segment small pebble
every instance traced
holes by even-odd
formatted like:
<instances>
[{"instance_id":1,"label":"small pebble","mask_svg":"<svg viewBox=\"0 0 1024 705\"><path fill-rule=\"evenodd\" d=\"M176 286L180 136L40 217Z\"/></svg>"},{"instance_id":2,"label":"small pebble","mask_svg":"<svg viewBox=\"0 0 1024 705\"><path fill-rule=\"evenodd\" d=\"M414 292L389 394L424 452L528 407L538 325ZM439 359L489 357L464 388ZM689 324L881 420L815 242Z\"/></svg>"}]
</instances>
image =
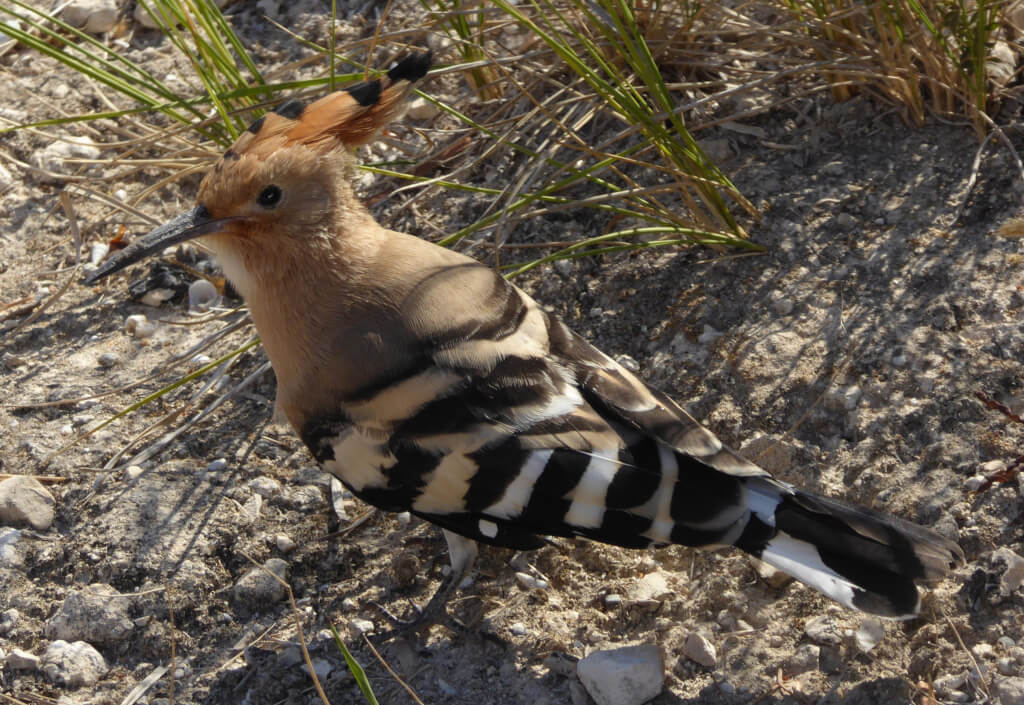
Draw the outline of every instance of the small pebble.
<instances>
[{"instance_id":1,"label":"small pebble","mask_svg":"<svg viewBox=\"0 0 1024 705\"><path fill-rule=\"evenodd\" d=\"M375 626L372 621L362 618L354 618L350 620L350 624L355 631L359 634L367 634L372 632L375 630Z\"/></svg>"},{"instance_id":2,"label":"small pebble","mask_svg":"<svg viewBox=\"0 0 1024 705\"><path fill-rule=\"evenodd\" d=\"M8 653L4 659L5 666L14 670L37 670L41 661L39 657L29 652L19 649L13 649Z\"/></svg>"},{"instance_id":3,"label":"small pebble","mask_svg":"<svg viewBox=\"0 0 1024 705\"><path fill-rule=\"evenodd\" d=\"M663 690L664 668L662 652L658 646L650 644L595 651L579 661L576 670L579 680L597 705L640 705L657 696Z\"/></svg>"},{"instance_id":4,"label":"small pebble","mask_svg":"<svg viewBox=\"0 0 1024 705\"><path fill-rule=\"evenodd\" d=\"M997 669L1000 674L1010 676L1018 675L1018 666L1014 659L1007 657L1002 657L997 660Z\"/></svg>"},{"instance_id":5,"label":"small pebble","mask_svg":"<svg viewBox=\"0 0 1024 705\"><path fill-rule=\"evenodd\" d=\"M892 365L897 368L902 368L906 366L908 361L906 355L902 353L897 353L899 354L894 354L891 360Z\"/></svg>"},{"instance_id":6,"label":"small pebble","mask_svg":"<svg viewBox=\"0 0 1024 705\"><path fill-rule=\"evenodd\" d=\"M117 3L112 0L72 0L64 5L60 17L69 24L87 33L96 34L108 32L114 28L117 22L118 10Z\"/></svg>"},{"instance_id":7,"label":"small pebble","mask_svg":"<svg viewBox=\"0 0 1024 705\"><path fill-rule=\"evenodd\" d=\"M207 468L208 472L219 472L225 470L227 467L227 462L225 458L219 458L210 462Z\"/></svg>"},{"instance_id":8,"label":"small pebble","mask_svg":"<svg viewBox=\"0 0 1024 705\"><path fill-rule=\"evenodd\" d=\"M1 613L0 614L0 635L7 635L16 627L20 618L20 612L15 608L10 608Z\"/></svg>"},{"instance_id":9,"label":"small pebble","mask_svg":"<svg viewBox=\"0 0 1024 705\"><path fill-rule=\"evenodd\" d=\"M111 352L107 352L99 355L97 361L100 366L104 368L109 368L113 367L119 363L121 358L118 354Z\"/></svg>"},{"instance_id":10,"label":"small pebble","mask_svg":"<svg viewBox=\"0 0 1024 705\"><path fill-rule=\"evenodd\" d=\"M524 572L516 572L515 577L516 581L525 589L529 590L536 589L546 589L550 586L545 580L536 578Z\"/></svg>"},{"instance_id":11,"label":"small pebble","mask_svg":"<svg viewBox=\"0 0 1024 705\"><path fill-rule=\"evenodd\" d=\"M517 622L510 625L509 630L513 635L518 636L524 636L527 632L526 626L522 623Z\"/></svg>"},{"instance_id":12,"label":"small pebble","mask_svg":"<svg viewBox=\"0 0 1024 705\"><path fill-rule=\"evenodd\" d=\"M620 606L623 601L623 597L618 594L613 593L607 594L604 598L604 603L606 607L611 608L615 608Z\"/></svg>"},{"instance_id":13,"label":"small pebble","mask_svg":"<svg viewBox=\"0 0 1024 705\"><path fill-rule=\"evenodd\" d=\"M131 465L126 468L124 472L126 480L132 481L136 479L144 473L144 468L140 466L136 465Z\"/></svg>"},{"instance_id":14,"label":"small pebble","mask_svg":"<svg viewBox=\"0 0 1024 705\"><path fill-rule=\"evenodd\" d=\"M838 645L842 643L842 635L835 618L828 615L820 615L810 619L805 623L804 632L811 640L820 644L825 644Z\"/></svg>"},{"instance_id":15,"label":"small pebble","mask_svg":"<svg viewBox=\"0 0 1024 705\"><path fill-rule=\"evenodd\" d=\"M210 356L203 354L198 354L190 359L190 364L197 369L205 366L209 364L212 360Z\"/></svg>"},{"instance_id":16,"label":"small pebble","mask_svg":"<svg viewBox=\"0 0 1024 705\"><path fill-rule=\"evenodd\" d=\"M975 475L964 481L965 489L972 492L979 490L987 481L986 477L981 475Z\"/></svg>"},{"instance_id":17,"label":"small pebble","mask_svg":"<svg viewBox=\"0 0 1024 705\"><path fill-rule=\"evenodd\" d=\"M788 315L793 312L794 306L793 301L787 298L777 298L771 304L773 309L777 314L783 316Z\"/></svg>"},{"instance_id":18,"label":"small pebble","mask_svg":"<svg viewBox=\"0 0 1024 705\"><path fill-rule=\"evenodd\" d=\"M354 599L350 597L345 597L342 601L341 605L343 610L347 612L351 612L358 609L358 603Z\"/></svg>"},{"instance_id":19,"label":"small pebble","mask_svg":"<svg viewBox=\"0 0 1024 705\"><path fill-rule=\"evenodd\" d=\"M52 494L35 478L27 476L16 476L0 481L0 524L17 526L26 524L39 531L45 531L52 525L55 515L55 500Z\"/></svg>"},{"instance_id":20,"label":"small pebble","mask_svg":"<svg viewBox=\"0 0 1024 705\"><path fill-rule=\"evenodd\" d=\"M859 650L863 653L869 653L883 638L885 633L884 626L880 619L872 618L864 618L855 634L855 639Z\"/></svg>"},{"instance_id":21,"label":"small pebble","mask_svg":"<svg viewBox=\"0 0 1024 705\"><path fill-rule=\"evenodd\" d=\"M59 639L48 644L42 660L42 670L47 679L60 686L75 688L94 685L109 669L102 655L91 645L83 641L68 642Z\"/></svg>"},{"instance_id":22,"label":"small pebble","mask_svg":"<svg viewBox=\"0 0 1024 705\"><path fill-rule=\"evenodd\" d=\"M717 663L717 653L713 644L706 638L697 632L690 632L687 636L683 649L684 655L691 660L699 664L709 668L714 668Z\"/></svg>"},{"instance_id":23,"label":"small pebble","mask_svg":"<svg viewBox=\"0 0 1024 705\"><path fill-rule=\"evenodd\" d=\"M402 528L406 527L410 524L411 520L411 512L401 512L396 515L396 519L398 523Z\"/></svg>"},{"instance_id":24,"label":"small pebble","mask_svg":"<svg viewBox=\"0 0 1024 705\"><path fill-rule=\"evenodd\" d=\"M124 324L124 329L127 334L137 339L145 339L151 337L157 331L157 324L149 320L145 315L139 314L134 314L127 317Z\"/></svg>"},{"instance_id":25,"label":"small pebble","mask_svg":"<svg viewBox=\"0 0 1024 705\"><path fill-rule=\"evenodd\" d=\"M282 484L273 478L268 476L259 476L252 479L247 483L247 487L265 499L270 499L282 493Z\"/></svg>"}]
</instances>

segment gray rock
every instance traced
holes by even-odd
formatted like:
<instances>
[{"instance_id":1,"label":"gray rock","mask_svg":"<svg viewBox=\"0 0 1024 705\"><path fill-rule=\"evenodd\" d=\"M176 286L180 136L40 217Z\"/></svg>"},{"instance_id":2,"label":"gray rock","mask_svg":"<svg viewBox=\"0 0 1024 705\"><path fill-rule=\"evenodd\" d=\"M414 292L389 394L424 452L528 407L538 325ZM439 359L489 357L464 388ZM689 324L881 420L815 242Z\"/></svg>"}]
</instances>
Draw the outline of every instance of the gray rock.
<instances>
[{"instance_id":1,"label":"gray rock","mask_svg":"<svg viewBox=\"0 0 1024 705\"><path fill-rule=\"evenodd\" d=\"M20 612L15 608L10 608L1 613L0 614L0 635L4 635L8 634L16 627L18 622L20 619Z\"/></svg>"},{"instance_id":2,"label":"gray rock","mask_svg":"<svg viewBox=\"0 0 1024 705\"><path fill-rule=\"evenodd\" d=\"M270 499L278 495L282 492L282 484L273 478L268 476L259 476L249 481L247 485L252 491L259 495L264 499Z\"/></svg>"},{"instance_id":3,"label":"gray rock","mask_svg":"<svg viewBox=\"0 0 1024 705\"><path fill-rule=\"evenodd\" d=\"M28 670L33 671L38 669L40 664L41 659L37 656L29 652L19 649L13 649L3 660L4 666L16 670Z\"/></svg>"},{"instance_id":4,"label":"gray rock","mask_svg":"<svg viewBox=\"0 0 1024 705\"><path fill-rule=\"evenodd\" d=\"M717 663L717 653L713 644L704 636L696 632L690 632L687 636L683 649L684 655L691 660L703 666L710 668L714 668Z\"/></svg>"},{"instance_id":5,"label":"gray rock","mask_svg":"<svg viewBox=\"0 0 1024 705\"><path fill-rule=\"evenodd\" d=\"M48 638L67 641L76 641L80 640L102 645L116 643L126 638L134 628L134 623L128 615L131 600L122 596L116 589L109 585L97 583L71 593L67 596L58 611L45 625L44 633Z\"/></svg>"},{"instance_id":6,"label":"gray rock","mask_svg":"<svg viewBox=\"0 0 1024 705\"><path fill-rule=\"evenodd\" d=\"M834 617L827 615L819 615L808 620L805 624L804 631L807 636L813 641L820 644L839 645L842 641L842 633Z\"/></svg>"},{"instance_id":7,"label":"gray rock","mask_svg":"<svg viewBox=\"0 0 1024 705\"><path fill-rule=\"evenodd\" d=\"M630 598L637 601L658 600L666 596L673 594L673 590L669 586L665 574L661 571L656 571L643 576L633 587L630 593Z\"/></svg>"},{"instance_id":8,"label":"gray rock","mask_svg":"<svg viewBox=\"0 0 1024 705\"><path fill-rule=\"evenodd\" d=\"M993 691L998 701L1003 705L1024 705L1024 678L1018 677L1008 677L997 679L994 684Z\"/></svg>"},{"instance_id":9,"label":"gray rock","mask_svg":"<svg viewBox=\"0 0 1024 705\"><path fill-rule=\"evenodd\" d=\"M597 705L639 705L655 697L663 690L664 664L660 649L654 645L640 645L611 650L595 651L577 663L577 675L588 693Z\"/></svg>"},{"instance_id":10,"label":"gray rock","mask_svg":"<svg viewBox=\"0 0 1024 705\"><path fill-rule=\"evenodd\" d=\"M0 524L9 525L22 525L27 524L40 531L50 528L55 516L55 500L46 488L34 478L27 476L19 476L0 481Z\"/></svg>"},{"instance_id":11,"label":"gray rock","mask_svg":"<svg viewBox=\"0 0 1024 705\"><path fill-rule=\"evenodd\" d=\"M97 361L100 367L107 368L111 368L117 365L121 361L121 357L117 353L111 352L104 352L98 356Z\"/></svg>"},{"instance_id":12,"label":"gray rock","mask_svg":"<svg viewBox=\"0 0 1024 705\"><path fill-rule=\"evenodd\" d=\"M206 310L217 303L219 296L216 286L206 279L198 279L189 284L188 293L189 308L192 310Z\"/></svg>"},{"instance_id":13,"label":"gray rock","mask_svg":"<svg viewBox=\"0 0 1024 705\"><path fill-rule=\"evenodd\" d=\"M21 531L16 528L0 528L0 567L16 568L23 564L23 558L16 545L21 536Z\"/></svg>"},{"instance_id":14,"label":"gray rock","mask_svg":"<svg viewBox=\"0 0 1024 705\"><path fill-rule=\"evenodd\" d=\"M820 665L820 657L821 651L820 647L814 644L801 644L786 662L785 672L792 677L804 673L818 670Z\"/></svg>"},{"instance_id":15,"label":"gray rock","mask_svg":"<svg viewBox=\"0 0 1024 705\"><path fill-rule=\"evenodd\" d=\"M238 580L233 589L233 594L236 601L255 611L259 611L264 607L284 599L287 594L287 589L277 578L286 581L288 572L288 563L279 558L271 558L266 561L262 567L254 567Z\"/></svg>"},{"instance_id":16,"label":"gray rock","mask_svg":"<svg viewBox=\"0 0 1024 705\"><path fill-rule=\"evenodd\" d=\"M113 0L72 0L63 7L61 18L67 23L88 33L97 34L110 31L116 25L118 12L117 3Z\"/></svg>"},{"instance_id":17,"label":"gray rock","mask_svg":"<svg viewBox=\"0 0 1024 705\"><path fill-rule=\"evenodd\" d=\"M873 617L869 617L864 619L855 633L855 638L858 649L864 653L868 653L884 638L885 632L884 626L881 620Z\"/></svg>"},{"instance_id":18,"label":"gray rock","mask_svg":"<svg viewBox=\"0 0 1024 705\"><path fill-rule=\"evenodd\" d=\"M74 688L94 685L109 669L101 654L89 644L83 641L68 642L63 640L56 640L48 645L42 660L42 670L47 679L59 686Z\"/></svg>"}]
</instances>

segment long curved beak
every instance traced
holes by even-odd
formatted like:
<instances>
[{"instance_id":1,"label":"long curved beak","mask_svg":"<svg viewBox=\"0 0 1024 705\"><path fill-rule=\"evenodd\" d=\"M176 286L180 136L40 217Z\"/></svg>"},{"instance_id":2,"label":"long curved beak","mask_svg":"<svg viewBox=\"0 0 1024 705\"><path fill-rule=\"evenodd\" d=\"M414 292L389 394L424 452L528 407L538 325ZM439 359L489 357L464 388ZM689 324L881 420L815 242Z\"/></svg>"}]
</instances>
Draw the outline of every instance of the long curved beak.
<instances>
[{"instance_id":1,"label":"long curved beak","mask_svg":"<svg viewBox=\"0 0 1024 705\"><path fill-rule=\"evenodd\" d=\"M167 247L178 243L220 231L225 224L239 218L228 218L214 219L203 205L175 217L170 221L156 228L149 233L113 255L85 280L87 284L92 284L115 272Z\"/></svg>"}]
</instances>

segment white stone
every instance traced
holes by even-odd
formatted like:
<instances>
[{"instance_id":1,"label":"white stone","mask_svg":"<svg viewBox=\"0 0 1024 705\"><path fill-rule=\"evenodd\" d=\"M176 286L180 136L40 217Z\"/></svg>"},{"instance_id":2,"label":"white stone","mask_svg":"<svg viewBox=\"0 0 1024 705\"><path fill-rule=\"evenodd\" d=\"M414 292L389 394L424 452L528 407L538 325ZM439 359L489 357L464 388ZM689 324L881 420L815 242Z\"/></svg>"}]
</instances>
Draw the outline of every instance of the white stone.
<instances>
[{"instance_id":1,"label":"white stone","mask_svg":"<svg viewBox=\"0 0 1024 705\"><path fill-rule=\"evenodd\" d=\"M967 491L975 492L985 485L987 478L982 475L975 475L964 481L964 486Z\"/></svg>"},{"instance_id":2,"label":"white stone","mask_svg":"<svg viewBox=\"0 0 1024 705\"><path fill-rule=\"evenodd\" d=\"M87 33L97 34L110 31L116 25L118 9L117 4L114 0L72 0L61 10L61 18L69 24Z\"/></svg>"},{"instance_id":3,"label":"white stone","mask_svg":"<svg viewBox=\"0 0 1024 705\"><path fill-rule=\"evenodd\" d=\"M275 537L275 544L278 550L284 553L288 553L294 550L297 546L296 542L288 536L284 534L280 534Z\"/></svg>"},{"instance_id":4,"label":"white stone","mask_svg":"<svg viewBox=\"0 0 1024 705\"><path fill-rule=\"evenodd\" d=\"M17 529L6 527L0 527L0 566L11 568L20 567L23 563L23 558L16 545L21 536L21 531Z\"/></svg>"},{"instance_id":5,"label":"white stone","mask_svg":"<svg viewBox=\"0 0 1024 705\"><path fill-rule=\"evenodd\" d=\"M17 476L0 481L0 525L20 525L27 524L39 531L47 530L52 525L55 514L55 500L48 490L34 478L27 476Z\"/></svg>"},{"instance_id":6,"label":"white stone","mask_svg":"<svg viewBox=\"0 0 1024 705\"><path fill-rule=\"evenodd\" d=\"M811 640L820 644L839 645L842 641L842 633L834 617L827 615L820 615L810 619L805 623L804 632Z\"/></svg>"},{"instance_id":7,"label":"white stone","mask_svg":"<svg viewBox=\"0 0 1024 705\"><path fill-rule=\"evenodd\" d=\"M124 324L124 329L127 334L138 339L145 339L151 337L157 331L157 324L149 320L144 314L134 314L127 317Z\"/></svg>"},{"instance_id":8,"label":"white stone","mask_svg":"<svg viewBox=\"0 0 1024 705\"><path fill-rule=\"evenodd\" d=\"M687 636L683 649L684 655L691 660L703 666L710 668L714 668L717 663L717 653L713 644L705 637L697 632L690 632Z\"/></svg>"},{"instance_id":9,"label":"white stone","mask_svg":"<svg viewBox=\"0 0 1024 705\"><path fill-rule=\"evenodd\" d=\"M135 480L142 475L145 471L143 467L136 465L132 465L125 468L124 474L126 480L131 481Z\"/></svg>"},{"instance_id":10,"label":"white stone","mask_svg":"<svg viewBox=\"0 0 1024 705\"><path fill-rule=\"evenodd\" d=\"M513 635L518 636L524 636L527 632L526 626L522 623L518 622L510 625L509 630Z\"/></svg>"},{"instance_id":11,"label":"white stone","mask_svg":"<svg viewBox=\"0 0 1024 705\"><path fill-rule=\"evenodd\" d=\"M1003 560L1007 565L1007 570L1003 574L1000 581L1000 592L1002 596L1007 597L1013 593L1024 584L1024 559L1009 548L1002 546L993 553L993 560Z\"/></svg>"},{"instance_id":12,"label":"white stone","mask_svg":"<svg viewBox=\"0 0 1024 705\"><path fill-rule=\"evenodd\" d=\"M577 664L577 674L584 687L597 705L639 705L657 696L663 690L664 668L663 659L660 649L654 645L642 645L593 652Z\"/></svg>"},{"instance_id":13,"label":"white stone","mask_svg":"<svg viewBox=\"0 0 1024 705\"><path fill-rule=\"evenodd\" d=\"M219 472L225 470L227 467L227 462L225 458L217 458L209 463L206 471L213 472Z\"/></svg>"},{"instance_id":14,"label":"white stone","mask_svg":"<svg viewBox=\"0 0 1024 705\"><path fill-rule=\"evenodd\" d=\"M241 518L243 522L250 524L254 522L259 518L262 507L263 499L259 494L254 494L241 506Z\"/></svg>"},{"instance_id":15,"label":"white stone","mask_svg":"<svg viewBox=\"0 0 1024 705\"><path fill-rule=\"evenodd\" d=\"M665 574L659 570L645 575L636 582L630 593L631 599L639 601L654 600L659 600L674 593L674 592L669 586Z\"/></svg>"},{"instance_id":16,"label":"white stone","mask_svg":"<svg viewBox=\"0 0 1024 705\"><path fill-rule=\"evenodd\" d=\"M354 618L350 620L350 624L355 631L359 634L364 634L371 633L375 630L375 626L372 621L362 618Z\"/></svg>"},{"instance_id":17,"label":"white stone","mask_svg":"<svg viewBox=\"0 0 1024 705\"><path fill-rule=\"evenodd\" d=\"M528 573L522 572L518 572L514 575L516 580L520 586L527 590L538 589L546 589L550 586L546 580L536 578Z\"/></svg>"},{"instance_id":18,"label":"white stone","mask_svg":"<svg viewBox=\"0 0 1024 705\"><path fill-rule=\"evenodd\" d=\"M869 652L884 638L885 630L881 619L870 617L863 620L855 633L855 639L858 649L865 654Z\"/></svg>"},{"instance_id":19,"label":"white stone","mask_svg":"<svg viewBox=\"0 0 1024 705\"><path fill-rule=\"evenodd\" d=\"M41 661L39 657L29 652L19 649L13 649L4 659L4 665L9 668L16 670L34 670L38 669Z\"/></svg>"},{"instance_id":20,"label":"white stone","mask_svg":"<svg viewBox=\"0 0 1024 705\"><path fill-rule=\"evenodd\" d=\"M136 3L135 9L133 15L135 20L146 29L154 29L160 26L158 22L153 18L143 3ZM158 8L154 7L154 11L159 12Z\"/></svg>"},{"instance_id":21,"label":"white stone","mask_svg":"<svg viewBox=\"0 0 1024 705\"><path fill-rule=\"evenodd\" d=\"M107 664L100 653L89 644L83 641L68 642L63 640L57 640L48 645L42 660L42 669L45 676L53 683L70 688L78 688L95 684L108 670Z\"/></svg>"},{"instance_id":22,"label":"white stone","mask_svg":"<svg viewBox=\"0 0 1024 705\"><path fill-rule=\"evenodd\" d=\"M111 585L96 583L68 594L58 610L46 623L44 631L47 638L69 641L83 640L95 644L112 644L128 638L134 628L134 622L129 618L130 598L124 597Z\"/></svg>"},{"instance_id":23,"label":"white stone","mask_svg":"<svg viewBox=\"0 0 1024 705\"><path fill-rule=\"evenodd\" d=\"M287 581L288 565L284 560L277 558L271 558L264 563L262 567L253 567L237 581L233 589L233 593L235 600L254 610L261 609L266 605L280 601L287 595L287 588L281 581Z\"/></svg>"}]
</instances>

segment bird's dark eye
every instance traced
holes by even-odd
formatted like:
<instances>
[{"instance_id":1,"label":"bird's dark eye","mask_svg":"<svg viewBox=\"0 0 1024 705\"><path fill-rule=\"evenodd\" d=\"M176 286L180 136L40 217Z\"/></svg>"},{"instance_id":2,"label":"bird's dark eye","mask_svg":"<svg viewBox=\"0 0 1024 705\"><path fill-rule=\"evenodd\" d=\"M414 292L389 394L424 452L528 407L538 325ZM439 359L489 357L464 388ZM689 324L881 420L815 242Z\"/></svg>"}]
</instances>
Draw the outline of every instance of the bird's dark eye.
<instances>
[{"instance_id":1,"label":"bird's dark eye","mask_svg":"<svg viewBox=\"0 0 1024 705\"><path fill-rule=\"evenodd\" d=\"M277 185L269 185L259 195L257 200L260 205L266 208L272 208L280 202L282 195L282 191Z\"/></svg>"}]
</instances>

